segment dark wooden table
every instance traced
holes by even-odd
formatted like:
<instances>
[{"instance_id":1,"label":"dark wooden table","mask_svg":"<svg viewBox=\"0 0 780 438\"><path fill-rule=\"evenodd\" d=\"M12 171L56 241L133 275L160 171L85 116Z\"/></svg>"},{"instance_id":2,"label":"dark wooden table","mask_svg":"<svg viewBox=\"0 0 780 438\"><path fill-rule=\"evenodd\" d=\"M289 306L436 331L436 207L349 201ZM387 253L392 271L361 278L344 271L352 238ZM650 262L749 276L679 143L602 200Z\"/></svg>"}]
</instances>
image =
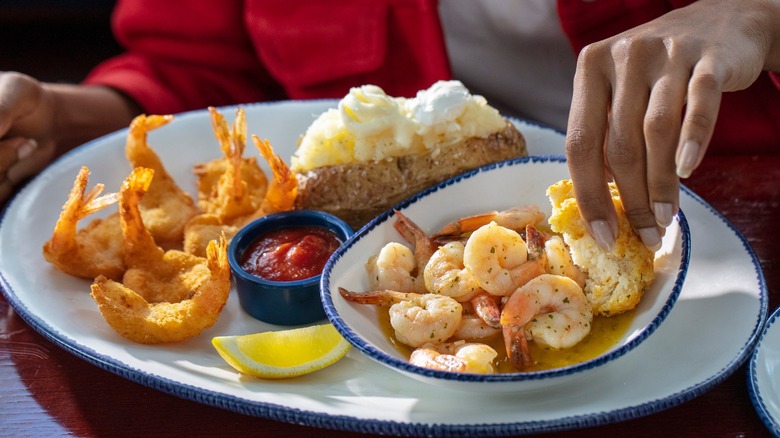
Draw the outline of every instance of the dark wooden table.
<instances>
[{"instance_id":1,"label":"dark wooden table","mask_svg":"<svg viewBox=\"0 0 780 438\"><path fill-rule=\"evenodd\" d=\"M83 361L49 342L31 328L17 315L4 298L0 296L0 436L153 436L177 434L196 435L284 437L357 437L363 434L312 428L241 415L171 396L126 380ZM709 157L700 170L685 184L729 219L748 239L760 260L768 286L770 312L780 304L780 154L763 156ZM743 365L724 381L706 393L686 403L646 417L598 427L544 435L549 436L695 436L752 437L769 435L750 401L746 384L746 366Z\"/></svg>"}]
</instances>

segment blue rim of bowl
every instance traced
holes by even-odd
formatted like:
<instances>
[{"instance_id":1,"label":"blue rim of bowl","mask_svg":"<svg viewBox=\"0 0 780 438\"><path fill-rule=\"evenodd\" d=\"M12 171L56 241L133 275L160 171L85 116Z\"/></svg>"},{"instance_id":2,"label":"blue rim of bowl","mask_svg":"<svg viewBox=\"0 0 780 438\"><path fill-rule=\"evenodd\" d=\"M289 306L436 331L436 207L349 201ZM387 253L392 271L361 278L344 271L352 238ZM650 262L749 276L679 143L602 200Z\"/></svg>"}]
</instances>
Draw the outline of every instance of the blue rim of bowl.
<instances>
[{"instance_id":1,"label":"blue rim of bowl","mask_svg":"<svg viewBox=\"0 0 780 438\"><path fill-rule=\"evenodd\" d=\"M417 366L390 356L359 337L339 315L335 308L331 294L330 278L332 269L338 260L353 246L375 228L395 215L393 210L402 211L432 193L483 172L502 167L544 163L566 163L565 157L558 155L539 155L512 159L491 164L463 173L422 191L381 214L359 230L333 254L326 264L320 281L321 297L326 316L344 338L357 349L376 361L401 371L430 378L459 382L493 383L531 381L567 376L592 369L622 356L633 349L654 332L668 315L680 295L690 261L690 229L686 218L682 211L678 211L676 218L681 230L682 251L680 263L672 291L658 314L641 333L622 346L608 353L574 365L549 370L526 372L495 374L481 374L459 373L433 370Z\"/></svg>"},{"instance_id":2,"label":"blue rim of bowl","mask_svg":"<svg viewBox=\"0 0 780 438\"><path fill-rule=\"evenodd\" d=\"M312 210L293 210L284 212L273 213L256 219L242 227L231 240L228 250L228 261L234 275L237 275L246 280L250 280L263 285L292 287L308 285L319 281L321 274L303 279L290 281L280 281L270 280L253 275L242 268L241 264L237 258L238 254L235 248L245 235L253 231L256 227L269 222L283 222L290 218L308 218L317 219L322 222L309 224L309 225L329 228L333 231L338 230L337 237L344 245L354 233L350 226L344 221L336 216L325 212ZM261 235L252 236L252 241ZM325 222L333 226L334 227L326 227Z\"/></svg>"},{"instance_id":3,"label":"blue rim of bowl","mask_svg":"<svg viewBox=\"0 0 780 438\"><path fill-rule=\"evenodd\" d=\"M758 379L758 368L763 345L770 329L776 324L780 323L780 307L778 307L770 315L762 328L749 362L747 376L747 384L749 396L756 411L762 422L773 435L780 436L780 418L773 413L769 406L773 403L772 396L772 391L768 388L763 391ZM764 396L769 396L768 401Z\"/></svg>"}]
</instances>

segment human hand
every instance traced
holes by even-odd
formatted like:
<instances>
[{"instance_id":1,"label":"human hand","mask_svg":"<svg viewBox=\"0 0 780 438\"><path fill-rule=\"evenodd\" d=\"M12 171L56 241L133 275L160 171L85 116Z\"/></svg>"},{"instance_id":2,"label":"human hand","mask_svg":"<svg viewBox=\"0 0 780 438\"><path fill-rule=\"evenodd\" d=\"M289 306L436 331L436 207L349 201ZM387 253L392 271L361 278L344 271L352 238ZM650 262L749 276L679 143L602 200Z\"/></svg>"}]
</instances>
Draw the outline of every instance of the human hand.
<instances>
[{"instance_id":1,"label":"human hand","mask_svg":"<svg viewBox=\"0 0 780 438\"><path fill-rule=\"evenodd\" d=\"M53 115L52 103L45 89L39 82L28 76L12 72L0 72L0 202L5 202L11 195L17 185L28 177L37 173L51 161L54 155L55 143L52 137Z\"/></svg>"},{"instance_id":2,"label":"human hand","mask_svg":"<svg viewBox=\"0 0 780 438\"><path fill-rule=\"evenodd\" d=\"M611 250L617 231L617 221L607 186L608 178L613 178L619 190L627 218L648 248L656 251L660 246L663 229L669 225L679 207L679 178L689 177L702 160L712 135L723 92L741 90L752 84L764 69L777 68L777 44L774 33L780 26L780 17L776 3L757 1L703 0L671 12L655 20L585 48L579 55L566 140L566 154L581 214L600 246Z\"/></svg>"}]
</instances>

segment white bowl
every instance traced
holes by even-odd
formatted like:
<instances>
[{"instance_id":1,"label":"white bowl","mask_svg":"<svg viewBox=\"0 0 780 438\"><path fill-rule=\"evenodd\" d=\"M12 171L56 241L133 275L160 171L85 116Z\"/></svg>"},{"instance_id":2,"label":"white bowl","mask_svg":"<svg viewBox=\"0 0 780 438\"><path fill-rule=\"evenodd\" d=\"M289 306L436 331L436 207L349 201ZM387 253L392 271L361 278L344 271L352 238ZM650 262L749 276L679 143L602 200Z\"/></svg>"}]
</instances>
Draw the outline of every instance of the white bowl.
<instances>
[{"instance_id":1,"label":"white bowl","mask_svg":"<svg viewBox=\"0 0 780 438\"><path fill-rule=\"evenodd\" d=\"M624 355L639 345L655 331L670 311L679 296L688 266L690 250L690 233L683 214L679 213L663 238L663 246L656 254L655 266L656 276L655 281L642 299L626 333L604 354L579 364L550 370L486 375L437 371L412 365L391 343L379 326L375 306L346 301L338 291L339 287L357 291L369 290L365 262L389 241L404 241L394 228L394 212L387 211L360 230L335 253L326 266L321 279L321 294L326 315L338 330L354 347L380 363L420 381L466 390L504 391L533 390L579 378ZM564 158L557 156L533 156L486 166L451 179L421 193L399 205L397 209L429 233L456 218L493 210L500 210L524 204L536 204L549 216L551 209L545 190L551 185L570 176Z\"/></svg>"}]
</instances>

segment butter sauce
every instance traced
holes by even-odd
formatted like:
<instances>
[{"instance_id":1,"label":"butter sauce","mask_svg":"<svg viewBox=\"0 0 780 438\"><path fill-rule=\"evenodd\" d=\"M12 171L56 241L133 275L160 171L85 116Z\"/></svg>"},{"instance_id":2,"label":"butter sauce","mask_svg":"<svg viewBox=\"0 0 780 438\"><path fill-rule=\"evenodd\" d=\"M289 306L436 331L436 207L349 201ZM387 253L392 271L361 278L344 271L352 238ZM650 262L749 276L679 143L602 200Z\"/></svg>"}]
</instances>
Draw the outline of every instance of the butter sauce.
<instances>
[{"instance_id":1,"label":"butter sauce","mask_svg":"<svg viewBox=\"0 0 780 438\"><path fill-rule=\"evenodd\" d=\"M609 317L601 316L594 316L590 334L576 345L568 349L556 350L533 342L529 342L530 351L535 363L532 367L523 371L541 371L575 365L597 357L603 354L613 347L626 332L634 317L634 310L618 315ZM508 361L502 335L499 334L491 338L466 342L480 342L488 345L495 349L498 355L494 362L496 373L512 373L517 372ZM381 308L376 309L380 328L395 348L407 358L411 355L413 349L401 343L395 338L393 329L391 325L387 308Z\"/></svg>"}]
</instances>

